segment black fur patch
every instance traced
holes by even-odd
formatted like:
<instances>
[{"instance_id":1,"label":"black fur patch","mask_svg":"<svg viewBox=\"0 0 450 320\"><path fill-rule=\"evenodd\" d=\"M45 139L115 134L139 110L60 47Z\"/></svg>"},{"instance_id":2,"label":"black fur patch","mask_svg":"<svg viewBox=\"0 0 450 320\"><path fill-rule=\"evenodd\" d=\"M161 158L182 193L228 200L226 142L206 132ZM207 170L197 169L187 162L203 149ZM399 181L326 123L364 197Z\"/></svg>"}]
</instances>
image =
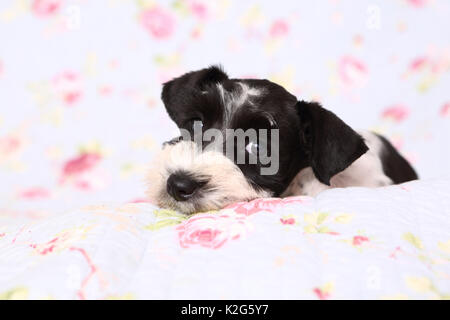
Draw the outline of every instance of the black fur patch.
<instances>
[{"instance_id":1,"label":"black fur patch","mask_svg":"<svg viewBox=\"0 0 450 320\"><path fill-rule=\"evenodd\" d=\"M333 113L323 108L317 103L310 103L301 101L297 104L302 126L302 138L305 143L311 166L317 179L325 184L330 185L330 181L331 177L344 170L365 153L369 150L364 142L363 138L347 125Z\"/></svg>"},{"instance_id":2,"label":"black fur patch","mask_svg":"<svg viewBox=\"0 0 450 320\"><path fill-rule=\"evenodd\" d=\"M380 155L382 163L384 173L396 184L403 183L409 181L418 179L418 175L406 159L404 159L396 149L392 145L386 138L380 135L376 134L382 142L384 147Z\"/></svg>"},{"instance_id":3,"label":"black fur patch","mask_svg":"<svg viewBox=\"0 0 450 320\"><path fill-rule=\"evenodd\" d=\"M190 130L193 119L199 119L203 121L210 120L209 126L214 128L214 122L222 122L223 113L223 109L221 105L221 98L216 85L228 79L228 76L217 66L211 66L211 67L197 71L187 73L182 76L167 82L163 86L162 94L161 96L169 115L179 128ZM204 115L209 115L208 119Z\"/></svg>"}]
</instances>

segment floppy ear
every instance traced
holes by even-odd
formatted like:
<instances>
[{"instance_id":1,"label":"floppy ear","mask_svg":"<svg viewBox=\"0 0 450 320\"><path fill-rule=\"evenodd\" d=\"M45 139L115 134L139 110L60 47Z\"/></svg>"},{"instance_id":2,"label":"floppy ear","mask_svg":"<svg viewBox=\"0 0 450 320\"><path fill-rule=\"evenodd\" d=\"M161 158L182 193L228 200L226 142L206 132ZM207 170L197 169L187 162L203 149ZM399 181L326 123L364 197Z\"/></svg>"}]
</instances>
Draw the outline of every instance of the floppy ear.
<instances>
[{"instance_id":1,"label":"floppy ear","mask_svg":"<svg viewBox=\"0 0 450 320\"><path fill-rule=\"evenodd\" d=\"M164 82L161 97L163 102L170 117L175 120L177 112L183 111L183 106L187 104L195 96L201 95L203 91L207 90L208 88L228 79L227 74L218 66L210 66L210 67L196 71L192 71L165 83Z\"/></svg>"},{"instance_id":2,"label":"floppy ear","mask_svg":"<svg viewBox=\"0 0 450 320\"><path fill-rule=\"evenodd\" d=\"M306 149L310 164L318 180L327 185L330 185L330 179L338 173L344 170L365 153L369 150L364 142L363 138L347 125L333 113L321 107L319 103L300 101L297 104L301 125L301 139Z\"/></svg>"}]
</instances>

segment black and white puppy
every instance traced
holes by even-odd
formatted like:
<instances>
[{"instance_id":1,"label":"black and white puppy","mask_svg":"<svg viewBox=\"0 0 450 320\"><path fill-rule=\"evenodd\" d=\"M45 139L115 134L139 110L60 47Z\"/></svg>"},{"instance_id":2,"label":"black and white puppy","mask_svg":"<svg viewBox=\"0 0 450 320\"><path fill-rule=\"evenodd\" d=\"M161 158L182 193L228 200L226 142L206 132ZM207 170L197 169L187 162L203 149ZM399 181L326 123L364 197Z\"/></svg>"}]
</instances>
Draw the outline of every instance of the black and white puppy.
<instances>
[{"instance_id":1,"label":"black and white puppy","mask_svg":"<svg viewBox=\"0 0 450 320\"><path fill-rule=\"evenodd\" d=\"M224 133L225 137L218 148L204 149L215 141L211 139L198 143L176 139L168 143L154 162L148 178L150 199L160 206L188 213L218 209L237 201L249 200L260 197L307 195L314 196L328 188L353 186L376 187L390 185L417 179L417 175L412 167L385 138L369 131L356 132L335 115L315 102L300 101L282 87L267 80L243 79L230 79L221 68L214 66L197 71L190 72L163 84L162 99L169 115L179 128L190 133L193 141L195 124L200 124L202 132L212 128ZM258 142L247 138L244 145L233 144L234 154L231 158L225 155L226 145L229 141L229 129L257 129L278 130L277 153L277 170L272 174L261 174L261 168L268 166L257 157L256 163L235 161L237 156L258 153ZM266 148L273 150L270 137L265 140L267 144Z\"/></svg>"}]
</instances>

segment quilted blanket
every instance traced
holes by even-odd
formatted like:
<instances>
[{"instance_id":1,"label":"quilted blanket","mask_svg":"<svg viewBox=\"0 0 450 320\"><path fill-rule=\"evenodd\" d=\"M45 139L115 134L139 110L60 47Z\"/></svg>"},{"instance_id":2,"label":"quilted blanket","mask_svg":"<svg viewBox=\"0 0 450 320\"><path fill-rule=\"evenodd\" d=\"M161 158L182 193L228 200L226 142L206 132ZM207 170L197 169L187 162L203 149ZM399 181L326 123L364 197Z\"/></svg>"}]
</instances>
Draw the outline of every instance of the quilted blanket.
<instances>
[{"instance_id":1,"label":"quilted blanket","mask_svg":"<svg viewBox=\"0 0 450 320\"><path fill-rule=\"evenodd\" d=\"M95 205L45 219L0 217L0 299L176 299L417 299L450 299L450 178L433 180L420 181L377 189L353 188L328 190L314 198L301 196L282 199L258 199L250 202L234 204L220 211L200 213L189 216L158 208L149 203L127 203L119 206Z\"/></svg>"}]
</instances>

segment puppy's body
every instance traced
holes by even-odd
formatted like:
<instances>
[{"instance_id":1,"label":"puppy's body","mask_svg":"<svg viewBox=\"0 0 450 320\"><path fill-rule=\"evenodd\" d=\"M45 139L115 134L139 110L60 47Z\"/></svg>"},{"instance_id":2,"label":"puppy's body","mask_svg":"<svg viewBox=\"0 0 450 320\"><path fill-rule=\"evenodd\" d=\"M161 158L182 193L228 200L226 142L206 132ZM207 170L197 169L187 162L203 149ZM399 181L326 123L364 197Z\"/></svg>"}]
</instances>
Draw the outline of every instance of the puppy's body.
<instances>
[{"instance_id":1,"label":"puppy's body","mask_svg":"<svg viewBox=\"0 0 450 320\"><path fill-rule=\"evenodd\" d=\"M365 144L369 147L368 151L355 161L347 168L330 179L330 185L323 184L317 179L311 167L306 167L299 172L281 196L283 197L299 195L303 195L314 196L323 191L332 188L339 188L355 186L368 187L378 187L390 185L394 183L400 183L412 180L417 179L415 172L409 164L392 146L385 138L369 131L359 131L358 133L364 138ZM404 175L400 175L401 171L403 171Z\"/></svg>"},{"instance_id":2,"label":"puppy's body","mask_svg":"<svg viewBox=\"0 0 450 320\"><path fill-rule=\"evenodd\" d=\"M196 140L195 124L201 124L201 134L214 131L222 134L221 139L204 139L197 143L175 140L164 148L162 158L149 180L151 197L157 204L187 213L216 209L236 201L249 200L258 197L302 195L315 195L328 188L354 186L377 187L416 179L417 175L408 163L385 138L369 132L357 133L331 112L321 107L318 103L301 101L280 86L267 80L231 79L219 68L212 67L188 73L163 85L162 98L169 115L181 130L189 133L187 140ZM262 168L268 167L261 156L262 142L266 143L271 155L276 152L277 169L272 175L262 174ZM258 130L258 137L244 137L245 144L234 144L236 136L230 136L229 131L248 130ZM256 154L257 162L238 162L239 154L247 159ZM266 130L270 137L265 140L261 137L261 130ZM233 156L226 154L231 141ZM271 138L279 135L279 139L274 143ZM203 151L213 145L213 150Z\"/></svg>"}]
</instances>

